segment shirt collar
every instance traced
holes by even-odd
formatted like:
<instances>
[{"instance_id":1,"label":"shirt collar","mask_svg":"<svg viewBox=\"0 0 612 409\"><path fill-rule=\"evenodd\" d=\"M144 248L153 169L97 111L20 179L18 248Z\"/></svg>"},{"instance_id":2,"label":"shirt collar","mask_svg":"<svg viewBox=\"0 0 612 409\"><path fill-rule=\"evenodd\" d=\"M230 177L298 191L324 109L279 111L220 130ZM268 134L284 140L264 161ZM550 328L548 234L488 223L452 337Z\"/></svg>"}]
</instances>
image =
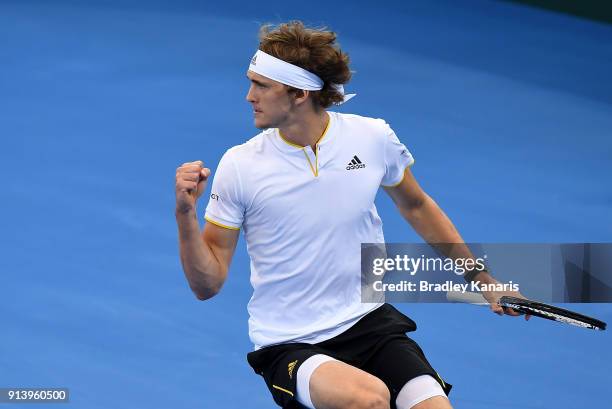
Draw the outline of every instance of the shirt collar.
<instances>
[{"instance_id":1,"label":"shirt collar","mask_svg":"<svg viewBox=\"0 0 612 409\"><path fill-rule=\"evenodd\" d=\"M273 128L271 134L271 138L276 146L283 152L288 153L301 152L305 147L290 142L283 137L280 132L278 128ZM334 112L328 112L329 120L327 126L317 144L320 147L330 143L334 139L333 134L333 129L335 125L336 120Z\"/></svg>"}]
</instances>

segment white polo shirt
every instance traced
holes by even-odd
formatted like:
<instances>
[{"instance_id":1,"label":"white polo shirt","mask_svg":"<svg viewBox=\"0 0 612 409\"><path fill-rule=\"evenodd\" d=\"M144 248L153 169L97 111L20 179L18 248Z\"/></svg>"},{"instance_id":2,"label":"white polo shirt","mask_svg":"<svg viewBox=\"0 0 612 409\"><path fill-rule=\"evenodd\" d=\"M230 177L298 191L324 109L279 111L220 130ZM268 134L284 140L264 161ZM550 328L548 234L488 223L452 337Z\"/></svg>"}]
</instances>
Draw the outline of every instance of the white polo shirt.
<instances>
[{"instance_id":1,"label":"white polo shirt","mask_svg":"<svg viewBox=\"0 0 612 409\"><path fill-rule=\"evenodd\" d=\"M205 219L224 228L243 229L251 262L251 283L254 291L249 303L249 335L256 349L269 345L290 342L317 343L333 337L345 331L364 315L381 304L361 303L361 243L383 243L384 239L381 220L373 203L379 187L399 184L403 178L405 168L413 164L413 157L384 120L329 111L330 121L314 153L310 146L302 147L284 140L277 129L267 129L245 143L229 149L222 158L214 175L211 198L206 209Z\"/></svg>"}]
</instances>

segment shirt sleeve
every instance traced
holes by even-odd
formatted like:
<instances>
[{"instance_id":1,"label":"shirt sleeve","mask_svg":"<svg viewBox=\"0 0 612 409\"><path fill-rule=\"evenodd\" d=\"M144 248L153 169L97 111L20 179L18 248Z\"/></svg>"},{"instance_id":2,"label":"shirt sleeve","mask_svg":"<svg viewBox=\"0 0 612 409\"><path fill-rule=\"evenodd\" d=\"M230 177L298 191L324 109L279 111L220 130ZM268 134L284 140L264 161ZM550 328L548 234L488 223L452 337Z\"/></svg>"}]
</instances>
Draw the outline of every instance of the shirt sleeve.
<instances>
[{"instance_id":1,"label":"shirt sleeve","mask_svg":"<svg viewBox=\"0 0 612 409\"><path fill-rule=\"evenodd\" d=\"M392 187L397 185L403 180L405 169L414 163L414 158L410 152L403 143L400 142L394 131L390 128L388 124L385 124L385 147L384 152L385 172L380 185L387 187Z\"/></svg>"},{"instance_id":2,"label":"shirt sleeve","mask_svg":"<svg viewBox=\"0 0 612 409\"><path fill-rule=\"evenodd\" d=\"M217 168L213 175L213 181L209 201L205 213L205 219L214 224L225 228L238 230L242 225L244 217L244 208L242 197L242 186L239 171L229 150L221 159Z\"/></svg>"}]
</instances>

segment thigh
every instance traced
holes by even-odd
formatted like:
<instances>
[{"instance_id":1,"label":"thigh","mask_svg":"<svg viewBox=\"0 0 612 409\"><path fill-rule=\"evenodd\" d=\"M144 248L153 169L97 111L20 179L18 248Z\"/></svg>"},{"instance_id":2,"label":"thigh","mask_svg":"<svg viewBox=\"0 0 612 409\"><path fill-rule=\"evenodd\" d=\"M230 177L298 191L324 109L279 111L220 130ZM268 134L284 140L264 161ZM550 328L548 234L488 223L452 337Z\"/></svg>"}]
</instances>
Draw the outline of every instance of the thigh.
<instances>
[{"instance_id":1,"label":"thigh","mask_svg":"<svg viewBox=\"0 0 612 409\"><path fill-rule=\"evenodd\" d=\"M430 375L438 381L447 395L452 387L436 372L426 358L422 350L417 343L404 334L388 335L383 341L382 344L361 368L382 380L389 389L391 397L392 407L394 407L397 396L404 385L409 381L421 375Z\"/></svg>"},{"instance_id":2,"label":"thigh","mask_svg":"<svg viewBox=\"0 0 612 409\"><path fill-rule=\"evenodd\" d=\"M288 409L301 407L297 400L297 374L301 365L311 357L318 354L322 353L320 349L307 344L284 344L265 348L249 353L247 357L249 363L256 373L262 376L274 400L280 407Z\"/></svg>"},{"instance_id":3,"label":"thigh","mask_svg":"<svg viewBox=\"0 0 612 409\"><path fill-rule=\"evenodd\" d=\"M324 362L316 367L310 374L308 383L311 401L316 409L344 409L348 408L389 409L390 395L387 387L382 380L360 369L339 360L337 355L313 345L303 344L288 344L266 348L248 354L248 359L255 372L263 377L276 403L284 409L304 408L298 401L297 390L297 382L301 366L310 358L319 354L330 356L336 360Z\"/></svg>"},{"instance_id":4,"label":"thigh","mask_svg":"<svg viewBox=\"0 0 612 409\"><path fill-rule=\"evenodd\" d=\"M434 396L419 403L411 407L411 409L453 409L453 408L448 399L448 398L440 396Z\"/></svg>"},{"instance_id":5,"label":"thigh","mask_svg":"<svg viewBox=\"0 0 612 409\"><path fill-rule=\"evenodd\" d=\"M314 370L310 379L310 398L316 409L370 408L375 409L388 409L390 405L390 395L388 389L382 380L371 374L341 361L329 361L322 364Z\"/></svg>"}]
</instances>

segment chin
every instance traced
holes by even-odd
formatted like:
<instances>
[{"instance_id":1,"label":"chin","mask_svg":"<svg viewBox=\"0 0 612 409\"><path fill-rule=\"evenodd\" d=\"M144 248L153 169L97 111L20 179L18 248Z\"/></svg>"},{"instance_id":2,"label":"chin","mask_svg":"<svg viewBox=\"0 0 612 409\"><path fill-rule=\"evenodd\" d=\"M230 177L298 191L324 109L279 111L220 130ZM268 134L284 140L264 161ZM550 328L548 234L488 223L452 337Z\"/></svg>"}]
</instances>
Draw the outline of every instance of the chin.
<instances>
[{"instance_id":1,"label":"chin","mask_svg":"<svg viewBox=\"0 0 612 409\"><path fill-rule=\"evenodd\" d=\"M260 120L256 119L254 121L254 126L258 129L262 129L260 130L266 129L271 127L271 125L270 124Z\"/></svg>"}]
</instances>

